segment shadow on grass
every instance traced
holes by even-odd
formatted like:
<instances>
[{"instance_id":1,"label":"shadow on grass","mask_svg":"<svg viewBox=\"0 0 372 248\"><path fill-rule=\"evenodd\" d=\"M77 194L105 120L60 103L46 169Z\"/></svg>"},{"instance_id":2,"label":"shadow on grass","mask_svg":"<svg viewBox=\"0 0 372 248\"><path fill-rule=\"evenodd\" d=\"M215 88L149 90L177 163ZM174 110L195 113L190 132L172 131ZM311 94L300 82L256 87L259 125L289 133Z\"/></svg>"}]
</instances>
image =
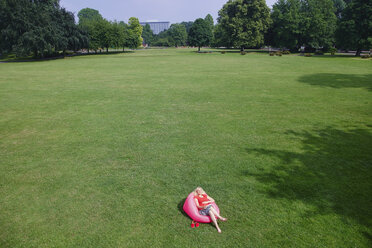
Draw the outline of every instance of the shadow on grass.
<instances>
[{"instance_id":1,"label":"shadow on grass","mask_svg":"<svg viewBox=\"0 0 372 248\"><path fill-rule=\"evenodd\" d=\"M134 53L134 51L111 51L107 52L100 52L96 53L92 52L88 53L84 53L72 54L64 56L63 55L59 56L42 58L31 58L33 57L25 58L18 58L20 59L15 58L13 59L7 60L7 57L2 57L3 61L0 61L0 63L8 63L27 62L40 62L54 60L62 59L70 57L85 56L96 55L100 55L100 56L117 54L130 53Z\"/></svg>"},{"instance_id":2,"label":"shadow on grass","mask_svg":"<svg viewBox=\"0 0 372 248\"><path fill-rule=\"evenodd\" d=\"M248 153L260 156L274 157L281 160L281 164L273 168L255 173L243 170L243 175L255 177L260 182L267 186L265 193L274 198L283 198L295 201L301 201L311 206L315 209L307 214L311 216L318 214L322 215L334 213L343 217L344 222L357 221L362 227L361 232L372 244L372 135L369 129L354 129L346 131L329 127L324 129L319 129L308 132L296 132L290 131L286 134L297 140L301 140L303 153L277 149L245 149Z\"/></svg>"},{"instance_id":3,"label":"shadow on grass","mask_svg":"<svg viewBox=\"0 0 372 248\"><path fill-rule=\"evenodd\" d=\"M353 74L345 74L323 73L319 73L313 74L303 76L299 78L299 82L306 83L311 85L335 88L364 88L370 91L372 90L372 74L359 75Z\"/></svg>"},{"instance_id":4,"label":"shadow on grass","mask_svg":"<svg viewBox=\"0 0 372 248\"><path fill-rule=\"evenodd\" d=\"M202 48L200 52L198 52L197 48L196 50L188 51L190 53L209 54L207 53L219 53L223 52L233 54L239 54L242 52L238 49L234 49L220 48L204 48L204 51ZM246 54L253 53L258 53L269 54L269 52L268 50L258 49L245 49Z\"/></svg>"},{"instance_id":5,"label":"shadow on grass","mask_svg":"<svg viewBox=\"0 0 372 248\"><path fill-rule=\"evenodd\" d=\"M190 217L184 212L183 207L184 204L186 200L186 198L182 199L178 204L177 207L180 212L186 217L190 219Z\"/></svg>"}]
</instances>

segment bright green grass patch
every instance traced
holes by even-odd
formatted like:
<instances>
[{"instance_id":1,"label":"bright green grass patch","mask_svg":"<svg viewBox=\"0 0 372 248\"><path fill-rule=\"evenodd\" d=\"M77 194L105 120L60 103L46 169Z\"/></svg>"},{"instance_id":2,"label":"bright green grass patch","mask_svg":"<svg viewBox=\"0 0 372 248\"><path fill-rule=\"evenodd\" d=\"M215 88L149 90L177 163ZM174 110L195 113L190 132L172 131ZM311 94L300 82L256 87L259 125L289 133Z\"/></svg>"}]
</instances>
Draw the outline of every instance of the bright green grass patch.
<instances>
[{"instance_id":1,"label":"bright green grass patch","mask_svg":"<svg viewBox=\"0 0 372 248\"><path fill-rule=\"evenodd\" d=\"M369 247L372 243L372 61L357 58L303 57L292 55L272 58L266 54L252 53L242 56L237 53L198 54L188 49L159 49L120 54L85 56L40 62L0 64L0 247L300 247ZM213 226L204 224L197 229L190 229L190 219L181 212L183 200L199 184L214 198L229 221L221 224L222 234L218 234Z\"/></svg>"}]
</instances>

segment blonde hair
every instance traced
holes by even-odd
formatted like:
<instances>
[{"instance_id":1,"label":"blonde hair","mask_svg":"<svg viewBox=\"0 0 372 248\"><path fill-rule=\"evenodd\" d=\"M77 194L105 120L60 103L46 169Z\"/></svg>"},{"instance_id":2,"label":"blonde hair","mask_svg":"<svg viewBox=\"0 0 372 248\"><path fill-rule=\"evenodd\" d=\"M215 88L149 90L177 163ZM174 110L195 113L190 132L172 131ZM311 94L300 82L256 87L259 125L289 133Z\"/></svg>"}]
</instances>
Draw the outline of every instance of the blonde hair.
<instances>
[{"instance_id":1,"label":"blonde hair","mask_svg":"<svg viewBox=\"0 0 372 248\"><path fill-rule=\"evenodd\" d=\"M204 193L205 195L205 192L199 185L193 192L195 196L198 195L197 190L201 190L203 195Z\"/></svg>"}]
</instances>

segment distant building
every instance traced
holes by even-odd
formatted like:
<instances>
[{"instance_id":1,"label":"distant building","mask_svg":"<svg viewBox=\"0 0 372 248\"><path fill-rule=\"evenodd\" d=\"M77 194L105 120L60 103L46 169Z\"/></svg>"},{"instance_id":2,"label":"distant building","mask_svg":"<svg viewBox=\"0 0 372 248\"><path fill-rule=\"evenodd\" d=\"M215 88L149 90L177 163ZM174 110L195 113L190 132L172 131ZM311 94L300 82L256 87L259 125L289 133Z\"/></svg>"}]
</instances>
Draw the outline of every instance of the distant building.
<instances>
[{"instance_id":1,"label":"distant building","mask_svg":"<svg viewBox=\"0 0 372 248\"><path fill-rule=\"evenodd\" d=\"M169 29L170 22L140 22L141 25L144 26L147 24L149 24L151 29L152 30L154 34L158 34L163 31Z\"/></svg>"}]
</instances>

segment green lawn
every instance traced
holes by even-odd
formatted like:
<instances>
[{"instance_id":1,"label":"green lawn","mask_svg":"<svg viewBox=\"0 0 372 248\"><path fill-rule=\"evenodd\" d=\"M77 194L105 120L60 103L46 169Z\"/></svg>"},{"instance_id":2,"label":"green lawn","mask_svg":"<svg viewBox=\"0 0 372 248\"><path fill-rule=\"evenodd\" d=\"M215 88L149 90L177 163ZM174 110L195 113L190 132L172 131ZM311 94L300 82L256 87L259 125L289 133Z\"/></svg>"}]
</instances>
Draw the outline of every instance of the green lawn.
<instances>
[{"instance_id":1,"label":"green lawn","mask_svg":"<svg viewBox=\"0 0 372 248\"><path fill-rule=\"evenodd\" d=\"M275 247L370 247L372 243L372 60L349 57L303 57L295 55L272 57L262 53L249 53L244 56L234 53L198 54L188 49L161 49L118 54L85 56L38 62L0 64L0 247ZM221 224L222 234L218 234L213 225L203 224L197 229L190 229L191 220L182 212L183 200L199 184L213 197L229 221Z\"/></svg>"}]
</instances>

